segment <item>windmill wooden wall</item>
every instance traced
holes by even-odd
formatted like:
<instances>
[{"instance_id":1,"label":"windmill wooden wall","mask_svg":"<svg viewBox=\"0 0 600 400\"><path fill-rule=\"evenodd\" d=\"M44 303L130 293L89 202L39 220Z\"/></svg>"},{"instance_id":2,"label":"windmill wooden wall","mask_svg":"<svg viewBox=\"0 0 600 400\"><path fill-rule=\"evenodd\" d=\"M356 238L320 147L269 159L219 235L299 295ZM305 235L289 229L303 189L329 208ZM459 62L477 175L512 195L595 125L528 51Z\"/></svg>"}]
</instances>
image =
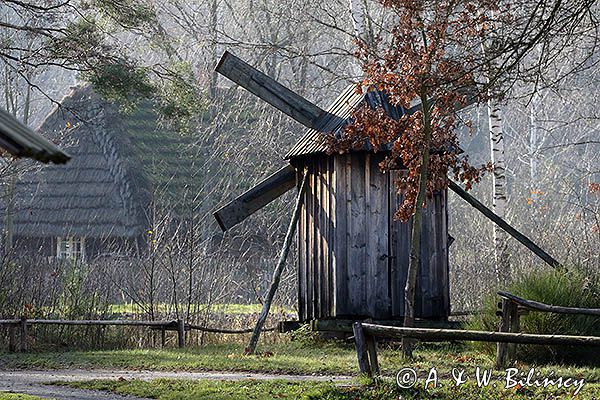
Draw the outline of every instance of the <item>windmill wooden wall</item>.
<instances>
[{"instance_id":1,"label":"windmill wooden wall","mask_svg":"<svg viewBox=\"0 0 600 400\"><path fill-rule=\"evenodd\" d=\"M349 154L332 156L316 155L294 160L300 172L306 167L309 173L308 186L304 191L303 206L298 227L299 311L301 320L332 318L349 318L400 319L404 312L404 292L410 245L410 225L393 220L393 215L400 201L394 188L394 174L400 172L382 173L378 166L383 156L366 152L354 152ZM436 194L425 211L421 250L421 265L418 278L416 310L417 317L445 319L449 314L447 219L446 192Z\"/></svg>"}]
</instances>

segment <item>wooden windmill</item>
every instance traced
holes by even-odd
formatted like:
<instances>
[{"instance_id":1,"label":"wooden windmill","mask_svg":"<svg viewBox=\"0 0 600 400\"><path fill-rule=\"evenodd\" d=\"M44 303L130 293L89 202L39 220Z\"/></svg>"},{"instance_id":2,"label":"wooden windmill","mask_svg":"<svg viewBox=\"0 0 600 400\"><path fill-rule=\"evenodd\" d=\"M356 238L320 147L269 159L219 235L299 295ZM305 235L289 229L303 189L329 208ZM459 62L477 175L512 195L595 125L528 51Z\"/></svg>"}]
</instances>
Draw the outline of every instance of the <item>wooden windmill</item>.
<instances>
[{"instance_id":1,"label":"wooden windmill","mask_svg":"<svg viewBox=\"0 0 600 400\"><path fill-rule=\"evenodd\" d=\"M214 213L221 228L227 230L300 183L303 172L307 171L306 187L302 194L297 234L299 298L299 317L302 322L310 320L371 318L379 320L402 319L404 310L404 289L409 261L410 225L392 219L401 201L394 186L394 172L383 174L378 165L385 155L366 148L346 154L327 155L322 133L339 133L348 122L353 110L366 104L372 108L383 107L394 119L413 111L390 105L385 94L377 92L358 94L351 84L325 111L229 53L225 53L217 66L217 71L307 127L308 131L286 155L288 164ZM449 298L447 206L446 192L438 192L425 211L421 250L421 263L417 289L416 317L445 320L450 313Z\"/></svg>"},{"instance_id":2,"label":"wooden windmill","mask_svg":"<svg viewBox=\"0 0 600 400\"><path fill-rule=\"evenodd\" d=\"M287 164L254 187L217 210L214 215L223 230L229 229L294 187L300 188L301 179L307 185L298 196L298 296L300 321L357 320L367 318L388 321L401 321L404 311L404 291L409 261L411 222L402 223L392 218L401 201L394 186L396 171L382 172L378 165L385 155L368 147L345 154L327 155L323 133L339 134L349 122L353 111L365 104L372 108L383 108L393 119L417 111L419 104L407 110L390 104L385 94L380 92L357 94L352 84L325 110L317 106L226 51L215 70L307 127L308 131L286 155ZM448 227L447 191L436 192L424 211L419 272L417 284L415 314L417 318L446 321L450 313L448 255L449 240ZM556 267L561 264L456 184L450 180L449 188L550 265Z\"/></svg>"}]
</instances>

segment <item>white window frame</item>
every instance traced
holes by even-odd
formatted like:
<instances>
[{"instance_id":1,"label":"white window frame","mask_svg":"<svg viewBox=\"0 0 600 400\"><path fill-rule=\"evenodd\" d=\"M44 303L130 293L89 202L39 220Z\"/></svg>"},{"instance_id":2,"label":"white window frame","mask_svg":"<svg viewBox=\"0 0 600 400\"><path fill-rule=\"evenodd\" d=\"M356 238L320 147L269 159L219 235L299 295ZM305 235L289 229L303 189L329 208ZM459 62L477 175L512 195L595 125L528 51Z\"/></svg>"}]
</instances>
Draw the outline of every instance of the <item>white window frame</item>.
<instances>
[{"instance_id":1,"label":"white window frame","mask_svg":"<svg viewBox=\"0 0 600 400\"><path fill-rule=\"evenodd\" d=\"M56 244L56 255L58 259L85 260L85 237L76 237L70 236L64 237L58 236ZM79 244L79 251L75 250L77 244ZM61 248L64 243L65 245L65 249Z\"/></svg>"}]
</instances>

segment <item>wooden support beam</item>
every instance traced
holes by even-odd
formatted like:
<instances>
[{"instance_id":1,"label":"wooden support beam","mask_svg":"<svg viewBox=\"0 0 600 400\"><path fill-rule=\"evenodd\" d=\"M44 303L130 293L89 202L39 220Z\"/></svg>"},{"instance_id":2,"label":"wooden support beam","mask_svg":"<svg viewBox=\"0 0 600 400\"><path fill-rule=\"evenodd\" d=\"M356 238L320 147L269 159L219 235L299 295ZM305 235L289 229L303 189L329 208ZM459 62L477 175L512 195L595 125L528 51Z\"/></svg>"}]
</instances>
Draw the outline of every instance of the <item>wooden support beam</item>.
<instances>
[{"instance_id":1,"label":"wooden support beam","mask_svg":"<svg viewBox=\"0 0 600 400\"><path fill-rule=\"evenodd\" d=\"M369 362L370 368L372 375L377 376L380 374L377 353L377 345L376 338L371 335L366 335L365 338L367 348L369 357Z\"/></svg>"},{"instance_id":2,"label":"wooden support beam","mask_svg":"<svg viewBox=\"0 0 600 400\"><path fill-rule=\"evenodd\" d=\"M353 328L355 344L360 372L367 375L367 376L372 377L373 375L369 361L369 355L365 335L362 326L361 322L357 322L353 324Z\"/></svg>"},{"instance_id":3,"label":"wooden support beam","mask_svg":"<svg viewBox=\"0 0 600 400\"><path fill-rule=\"evenodd\" d=\"M214 212L213 214L222 230L225 231L231 228L294 187L296 182L296 175L295 170L292 166L288 164L255 186Z\"/></svg>"},{"instance_id":4,"label":"wooden support beam","mask_svg":"<svg viewBox=\"0 0 600 400\"><path fill-rule=\"evenodd\" d=\"M319 332L336 332L353 333L353 325L356 320L331 318L333 319L314 319L310 321L311 330ZM415 321L415 327L422 328L444 328L459 329L463 324L459 321L439 321L419 319ZM402 320L373 320L368 322L370 323L388 326L402 326L403 322Z\"/></svg>"},{"instance_id":5,"label":"wooden support beam","mask_svg":"<svg viewBox=\"0 0 600 400\"><path fill-rule=\"evenodd\" d=\"M571 345L600 346L600 337L590 336L554 335L533 334L502 332L494 332L463 330L393 327L363 323L362 326L365 334L380 337L396 339L402 339L404 336L427 341L446 341L457 340L470 341L503 342L525 344L554 345Z\"/></svg>"},{"instance_id":6,"label":"wooden support beam","mask_svg":"<svg viewBox=\"0 0 600 400\"><path fill-rule=\"evenodd\" d=\"M539 257L551 267L565 270L564 266L543 250L531 240L514 228L471 195L456 183L449 179L449 183L448 187L480 212L489 219L500 227Z\"/></svg>"},{"instance_id":7,"label":"wooden support beam","mask_svg":"<svg viewBox=\"0 0 600 400\"><path fill-rule=\"evenodd\" d=\"M285 87L273 79L232 54L226 51L221 58L215 69L217 72L243 87L260 98L307 127L318 130L320 129L320 118L328 113L291 90Z\"/></svg>"},{"instance_id":8,"label":"wooden support beam","mask_svg":"<svg viewBox=\"0 0 600 400\"><path fill-rule=\"evenodd\" d=\"M303 194L308 178L308 171L305 171L301 185L296 198L295 206L279 257L278 262L275 268L269 289L265 297L264 304L254 329L253 333L246 351L247 354L254 354L262 330L269 313L271 305L276 293L292 242L301 210Z\"/></svg>"},{"instance_id":9,"label":"wooden support beam","mask_svg":"<svg viewBox=\"0 0 600 400\"><path fill-rule=\"evenodd\" d=\"M596 316L600 316L600 309L572 307L568 307L549 305L531 300L524 299L508 292L502 291L498 291L497 294L522 306L527 309L536 311L557 313L564 314L575 314Z\"/></svg>"}]
</instances>

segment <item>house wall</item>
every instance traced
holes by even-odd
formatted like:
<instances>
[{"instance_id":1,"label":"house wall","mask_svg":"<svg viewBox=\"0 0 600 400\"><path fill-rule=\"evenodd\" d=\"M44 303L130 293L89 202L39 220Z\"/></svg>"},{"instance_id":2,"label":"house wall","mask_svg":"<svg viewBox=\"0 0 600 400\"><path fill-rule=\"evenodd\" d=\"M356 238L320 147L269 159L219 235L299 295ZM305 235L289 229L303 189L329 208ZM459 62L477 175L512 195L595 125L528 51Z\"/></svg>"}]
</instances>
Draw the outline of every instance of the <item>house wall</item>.
<instances>
[{"instance_id":1,"label":"house wall","mask_svg":"<svg viewBox=\"0 0 600 400\"><path fill-rule=\"evenodd\" d=\"M87 237L85 240L85 250L86 260L90 261L98 257L115 255L137 257L137 247L134 239L122 238L114 238L100 239ZM15 250L17 256L32 257L42 257L45 259L57 257L57 237L29 237L19 236L15 238Z\"/></svg>"},{"instance_id":2,"label":"house wall","mask_svg":"<svg viewBox=\"0 0 600 400\"><path fill-rule=\"evenodd\" d=\"M300 320L324 318L350 318L401 319L404 313L404 288L407 274L410 243L410 223L401 223L392 218L401 201L394 188L395 172L383 174L378 165L384 155L358 152L344 155L308 157L296 162L297 166L308 168L309 175L298 226L298 291ZM436 194L425 210L421 252L421 265L418 278L416 311L417 317L442 319L448 318L449 310L446 192Z\"/></svg>"}]
</instances>

